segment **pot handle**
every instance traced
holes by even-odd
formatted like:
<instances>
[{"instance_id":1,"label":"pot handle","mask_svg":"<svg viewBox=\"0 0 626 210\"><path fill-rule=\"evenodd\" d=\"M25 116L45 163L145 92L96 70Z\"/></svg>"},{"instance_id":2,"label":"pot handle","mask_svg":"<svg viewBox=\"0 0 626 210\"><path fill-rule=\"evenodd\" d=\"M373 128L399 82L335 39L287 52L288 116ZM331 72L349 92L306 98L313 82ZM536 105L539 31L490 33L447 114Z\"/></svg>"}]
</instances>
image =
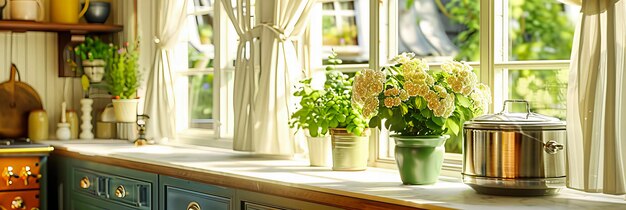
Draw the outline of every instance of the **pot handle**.
<instances>
[{"instance_id":1,"label":"pot handle","mask_svg":"<svg viewBox=\"0 0 626 210\"><path fill-rule=\"evenodd\" d=\"M555 154L559 151L563 150L564 149L564 145L557 142L553 140L550 140L544 144L544 151L549 154Z\"/></svg>"},{"instance_id":2,"label":"pot handle","mask_svg":"<svg viewBox=\"0 0 626 210\"><path fill-rule=\"evenodd\" d=\"M531 113L530 109L530 105L528 101L527 100L519 99L506 99L503 104L503 108L501 112L497 113L499 114L508 113L507 107L507 103L525 103L526 105L526 118L528 118Z\"/></svg>"}]
</instances>

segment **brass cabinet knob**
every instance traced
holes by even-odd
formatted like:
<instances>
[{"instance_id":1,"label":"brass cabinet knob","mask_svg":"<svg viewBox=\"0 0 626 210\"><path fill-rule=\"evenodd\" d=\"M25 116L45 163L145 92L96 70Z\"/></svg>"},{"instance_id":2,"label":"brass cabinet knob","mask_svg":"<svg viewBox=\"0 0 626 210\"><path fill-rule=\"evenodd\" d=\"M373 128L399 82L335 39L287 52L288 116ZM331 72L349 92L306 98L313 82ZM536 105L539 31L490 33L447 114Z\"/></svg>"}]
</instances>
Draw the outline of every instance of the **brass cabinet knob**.
<instances>
[{"instance_id":1,"label":"brass cabinet knob","mask_svg":"<svg viewBox=\"0 0 626 210\"><path fill-rule=\"evenodd\" d=\"M86 189L90 187L91 185L89 178L85 176L86 177L81 178L80 183L81 184L79 184L81 188Z\"/></svg>"},{"instance_id":2,"label":"brass cabinet knob","mask_svg":"<svg viewBox=\"0 0 626 210\"><path fill-rule=\"evenodd\" d=\"M25 206L24 201L21 197L17 196L19 197L15 197L11 203L11 209L23 209Z\"/></svg>"},{"instance_id":3,"label":"brass cabinet knob","mask_svg":"<svg viewBox=\"0 0 626 210\"><path fill-rule=\"evenodd\" d=\"M196 202L190 202L188 205L187 210L201 210L201 209L200 205Z\"/></svg>"},{"instance_id":4,"label":"brass cabinet knob","mask_svg":"<svg viewBox=\"0 0 626 210\"><path fill-rule=\"evenodd\" d=\"M124 198L127 194L127 193L124 186L122 185L120 185L116 188L115 193L116 197L120 198Z\"/></svg>"},{"instance_id":5,"label":"brass cabinet knob","mask_svg":"<svg viewBox=\"0 0 626 210\"><path fill-rule=\"evenodd\" d=\"M6 185L9 186L13 184L12 178L17 178L21 177L13 172L13 168L12 166L8 166L3 170L2 174L2 178L6 180Z\"/></svg>"},{"instance_id":6,"label":"brass cabinet knob","mask_svg":"<svg viewBox=\"0 0 626 210\"><path fill-rule=\"evenodd\" d=\"M31 168L29 166L25 166L24 168L23 166L21 173L20 172L21 177L24 181L24 185L28 185L29 183L29 178L34 178L37 180L41 178L42 177L41 174L34 174L31 172Z\"/></svg>"}]
</instances>

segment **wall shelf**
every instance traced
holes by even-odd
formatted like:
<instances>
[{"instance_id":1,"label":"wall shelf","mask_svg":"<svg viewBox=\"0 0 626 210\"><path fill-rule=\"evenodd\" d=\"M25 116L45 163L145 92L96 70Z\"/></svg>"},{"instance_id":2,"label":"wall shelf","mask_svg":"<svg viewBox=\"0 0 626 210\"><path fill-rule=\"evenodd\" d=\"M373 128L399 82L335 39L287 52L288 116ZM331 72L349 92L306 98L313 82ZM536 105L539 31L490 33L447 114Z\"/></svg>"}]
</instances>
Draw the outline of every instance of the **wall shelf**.
<instances>
[{"instance_id":1,"label":"wall shelf","mask_svg":"<svg viewBox=\"0 0 626 210\"><path fill-rule=\"evenodd\" d=\"M79 77L83 74L77 70L73 70L81 66L79 62L80 60L75 57L72 49L76 45L82 42L87 34L99 36L105 40L111 40L113 36L108 36L123 30L123 25L93 24L84 24L86 23L69 24L46 22L20 21L2 20L0 23L0 31L10 31L20 33L29 31L50 32L56 32L58 35L57 47L58 55L58 71L59 77Z\"/></svg>"},{"instance_id":2,"label":"wall shelf","mask_svg":"<svg viewBox=\"0 0 626 210\"><path fill-rule=\"evenodd\" d=\"M81 23L75 24L68 24L45 22L21 21L10 21L4 20L0 22L0 30L9 30L15 32L37 31L48 32L68 32L71 34L103 33L112 33L119 32L123 30L123 26L119 25L93 24L85 24Z\"/></svg>"}]
</instances>

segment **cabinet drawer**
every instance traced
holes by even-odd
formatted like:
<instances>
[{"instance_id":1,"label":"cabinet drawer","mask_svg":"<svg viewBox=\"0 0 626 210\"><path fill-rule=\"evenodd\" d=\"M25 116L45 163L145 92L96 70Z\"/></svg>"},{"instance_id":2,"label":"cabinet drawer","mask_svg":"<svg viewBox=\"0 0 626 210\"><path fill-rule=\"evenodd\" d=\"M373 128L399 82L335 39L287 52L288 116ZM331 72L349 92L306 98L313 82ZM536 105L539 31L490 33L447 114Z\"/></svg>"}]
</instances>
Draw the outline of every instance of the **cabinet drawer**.
<instances>
[{"instance_id":1,"label":"cabinet drawer","mask_svg":"<svg viewBox=\"0 0 626 210\"><path fill-rule=\"evenodd\" d=\"M0 192L0 209L29 209L27 210L33 209L37 209L40 207L39 190L26 190L24 191L16 191ZM19 207L14 208L11 206L17 203L15 202L20 202L16 205L20 205L21 202L21 208Z\"/></svg>"},{"instance_id":2,"label":"cabinet drawer","mask_svg":"<svg viewBox=\"0 0 626 210\"><path fill-rule=\"evenodd\" d=\"M106 180L95 172L87 170L75 168L73 171L72 188L74 191L87 194L94 196L106 196L106 184L105 182Z\"/></svg>"},{"instance_id":3,"label":"cabinet drawer","mask_svg":"<svg viewBox=\"0 0 626 210\"><path fill-rule=\"evenodd\" d=\"M195 204L198 208L204 210L227 210L231 209L231 203L230 199L218 196L211 195L188 190L174 187L170 186L165 186L165 209L170 210L189 209Z\"/></svg>"},{"instance_id":4,"label":"cabinet drawer","mask_svg":"<svg viewBox=\"0 0 626 210\"><path fill-rule=\"evenodd\" d=\"M132 179L115 176L107 177L108 181L108 192L110 193L109 198L114 201L138 207L150 207L151 200L150 202L152 187L153 186L149 183Z\"/></svg>"},{"instance_id":5,"label":"cabinet drawer","mask_svg":"<svg viewBox=\"0 0 626 210\"><path fill-rule=\"evenodd\" d=\"M40 181L37 177L37 175L40 175L40 157L0 157L0 171L2 175L0 177L0 191L4 191L8 190L15 191L13 190L40 189ZM27 176L27 172L31 172L31 176ZM10 173L13 176L9 176Z\"/></svg>"}]
</instances>

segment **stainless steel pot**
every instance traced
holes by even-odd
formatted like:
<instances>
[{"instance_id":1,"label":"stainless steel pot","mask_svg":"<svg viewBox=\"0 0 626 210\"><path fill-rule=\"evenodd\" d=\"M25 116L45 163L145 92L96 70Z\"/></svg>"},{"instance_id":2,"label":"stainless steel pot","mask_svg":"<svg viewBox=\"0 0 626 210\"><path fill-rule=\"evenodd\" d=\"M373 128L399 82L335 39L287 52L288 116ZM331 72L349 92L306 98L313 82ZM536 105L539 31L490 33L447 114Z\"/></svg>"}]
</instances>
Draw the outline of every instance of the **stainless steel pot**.
<instances>
[{"instance_id":1,"label":"stainless steel pot","mask_svg":"<svg viewBox=\"0 0 626 210\"><path fill-rule=\"evenodd\" d=\"M500 113L489 115L483 115L465 123L464 128L463 181L480 193L502 195L516 195L520 196L557 194L565 185L566 169L565 149L566 133L566 124L558 119L530 112L529 103L523 100L505 100L503 109ZM509 113L506 108L507 103L525 103L527 112L523 113Z\"/></svg>"}]
</instances>

